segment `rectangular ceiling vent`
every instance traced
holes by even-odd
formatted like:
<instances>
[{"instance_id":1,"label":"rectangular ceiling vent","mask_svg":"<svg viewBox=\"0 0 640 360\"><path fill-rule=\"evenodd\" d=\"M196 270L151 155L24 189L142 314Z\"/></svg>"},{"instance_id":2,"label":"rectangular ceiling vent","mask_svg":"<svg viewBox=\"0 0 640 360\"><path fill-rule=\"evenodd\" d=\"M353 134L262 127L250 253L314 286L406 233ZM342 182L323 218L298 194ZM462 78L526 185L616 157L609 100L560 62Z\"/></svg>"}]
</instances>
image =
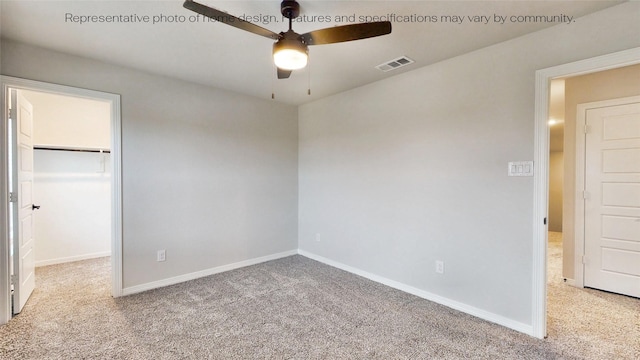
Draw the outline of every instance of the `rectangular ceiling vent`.
<instances>
[{"instance_id":1,"label":"rectangular ceiling vent","mask_svg":"<svg viewBox=\"0 0 640 360\"><path fill-rule=\"evenodd\" d=\"M405 56L401 57L397 58L379 65L375 67L380 70L385 72L397 69L415 62L411 59Z\"/></svg>"}]
</instances>

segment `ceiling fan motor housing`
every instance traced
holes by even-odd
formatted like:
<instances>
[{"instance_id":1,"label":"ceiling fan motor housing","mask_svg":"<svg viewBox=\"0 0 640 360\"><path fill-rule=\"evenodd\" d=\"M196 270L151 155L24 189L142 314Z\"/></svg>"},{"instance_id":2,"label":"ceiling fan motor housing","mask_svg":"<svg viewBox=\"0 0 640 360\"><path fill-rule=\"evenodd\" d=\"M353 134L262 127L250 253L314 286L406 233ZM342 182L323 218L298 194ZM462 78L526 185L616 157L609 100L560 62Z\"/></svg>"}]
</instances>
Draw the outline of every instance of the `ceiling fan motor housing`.
<instances>
[{"instance_id":1,"label":"ceiling fan motor housing","mask_svg":"<svg viewBox=\"0 0 640 360\"><path fill-rule=\"evenodd\" d=\"M294 0L283 0L281 3L281 14L285 17L291 19L297 18L299 15L300 11L300 7L298 2Z\"/></svg>"},{"instance_id":2,"label":"ceiling fan motor housing","mask_svg":"<svg viewBox=\"0 0 640 360\"><path fill-rule=\"evenodd\" d=\"M275 43L274 44L274 53L281 49L285 48L296 49L304 53L308 53L308 48L306 44L301 39L300 35L291 30L286 32L282 33L281 32L282 38Z\"/></svg>"}]
</instances>

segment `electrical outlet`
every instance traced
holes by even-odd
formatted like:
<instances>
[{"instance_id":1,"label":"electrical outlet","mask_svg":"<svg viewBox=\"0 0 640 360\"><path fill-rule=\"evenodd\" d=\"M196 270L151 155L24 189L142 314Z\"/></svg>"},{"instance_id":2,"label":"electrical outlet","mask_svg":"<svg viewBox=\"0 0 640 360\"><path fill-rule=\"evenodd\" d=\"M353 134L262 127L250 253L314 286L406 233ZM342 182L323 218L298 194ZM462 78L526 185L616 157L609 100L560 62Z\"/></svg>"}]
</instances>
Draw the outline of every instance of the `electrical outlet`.
<instances>
[{"instance_id":1,"label":"electrical outlet","mask_svg":"<svg viewBox=\"0 0 640 360\"><path fill-rule=\"evenodd\" d=\"M444 261L437 260L435 264L435 269L436 273L440 274L444 274Z\"/></svg>"},{"instance_id":2,"label":"electrical outlet","mask_svg":"<svg viewBox=\"0 0 640 360\"><path fill-rule=\"evenodd\" d=\"M157 260L158 262L162 262L166 260L166 251L164 250L158 250L157 255Z\"/></svg>"},{"instance_id":3,"label":"electrical outlet","mask_svg":"<svg viewBox=\"0 0 640 360\"><path fill-rule=\"evenodd\" d=\"M315 235L315 240L318 242L322 241L321 240L320 235L321 234L317 233Z\"/></svg>"}]
</instances>

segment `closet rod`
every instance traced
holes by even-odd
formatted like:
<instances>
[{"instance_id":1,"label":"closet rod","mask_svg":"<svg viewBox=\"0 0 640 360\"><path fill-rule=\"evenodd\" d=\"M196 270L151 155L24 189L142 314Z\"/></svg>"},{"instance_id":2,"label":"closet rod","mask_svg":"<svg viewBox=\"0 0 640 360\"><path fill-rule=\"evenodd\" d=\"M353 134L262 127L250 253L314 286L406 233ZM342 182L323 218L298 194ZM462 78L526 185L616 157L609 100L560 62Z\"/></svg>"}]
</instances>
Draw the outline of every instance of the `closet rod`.
<instances>
[{"instance_id":1,"label":"closet rod","mask_svg":"<svg viewBox=\"0 0 640 360\"><path fill-rule=\"evenodd\" d=\"M74 148L50 147L38 146L34 146L34 150L43 150L64 151L82 152L99 153L110 153L110 150L106 149L102 150L98 149L86 149Z\"/></svg>"}]
</instances>

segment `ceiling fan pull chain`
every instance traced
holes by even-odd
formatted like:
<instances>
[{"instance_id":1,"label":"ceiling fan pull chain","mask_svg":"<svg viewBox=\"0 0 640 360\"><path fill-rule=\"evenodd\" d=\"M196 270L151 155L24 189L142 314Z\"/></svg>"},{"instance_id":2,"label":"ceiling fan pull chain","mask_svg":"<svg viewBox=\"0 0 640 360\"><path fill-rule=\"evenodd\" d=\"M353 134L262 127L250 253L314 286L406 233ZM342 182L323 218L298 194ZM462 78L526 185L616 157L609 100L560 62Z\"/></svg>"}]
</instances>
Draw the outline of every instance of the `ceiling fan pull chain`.
<instances>
[{"instance_id":1,"label":"ceiling fan pull chain","mask_svg":"<svg viewBox=\"0 0 640 360\"><path fill-rule=\"evenodd\" d=\"M274 82L273 78L274 77L270 76L271 82L271 99L273 100L275 99Z\"/></svg>"},{"instance_id":2,"label":"ceiling fan pull chain","mask_svg":"<svg viewBox=\"0 0 640 360\"><path fill-rule=\"evenodd\" d=\"M271 81L271 86L272 90L271 99L274 100L275 98L274 82L274 78L271 76L270 75Z\"/></svg>"},{"instance_id":3,"label":"ceiling fan pull chain","mask_svg":"<svg viewBox=\"0 0 640 360\"><path fill-rule=\"evenodd\" d=\"M311 85L310 81L311 77L311 63L312 62L308 61L308 65L307 69L308 75L308 91L307 93L309 97L311 94L311 88L310 90Z\"/></svg>"}]
</instances>

